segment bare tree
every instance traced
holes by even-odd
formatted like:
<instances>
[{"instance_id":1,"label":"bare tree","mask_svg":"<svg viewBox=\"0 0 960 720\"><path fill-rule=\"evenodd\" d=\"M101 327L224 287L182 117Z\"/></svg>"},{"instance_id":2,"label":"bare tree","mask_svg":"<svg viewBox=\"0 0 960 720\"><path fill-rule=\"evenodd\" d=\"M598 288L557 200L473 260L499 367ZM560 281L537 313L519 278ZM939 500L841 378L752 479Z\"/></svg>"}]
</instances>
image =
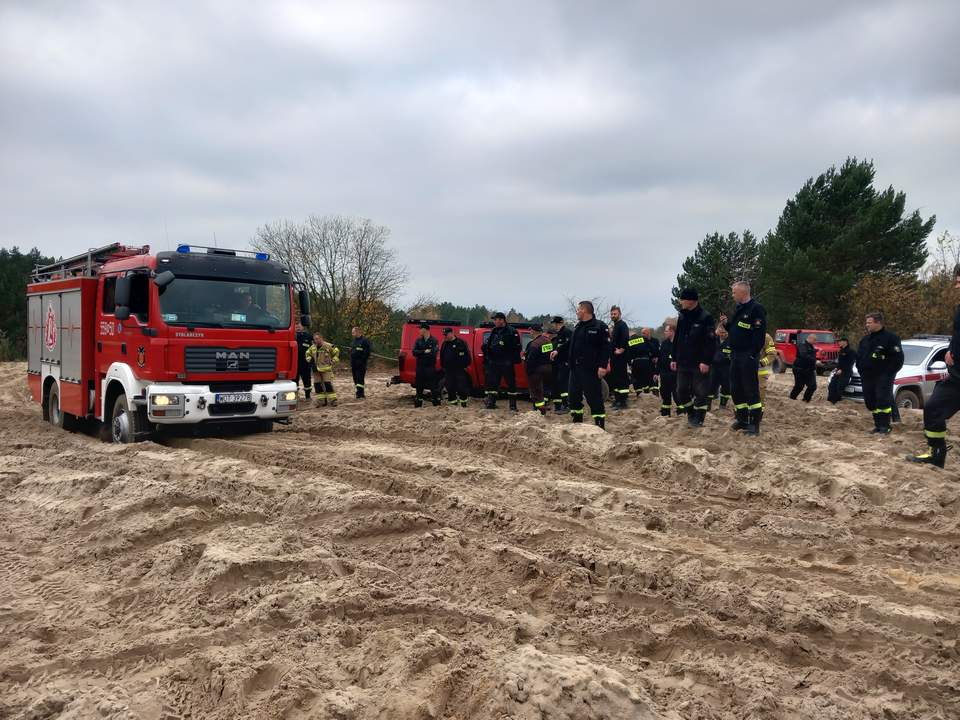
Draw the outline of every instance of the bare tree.
<instances>
[{"instance_id":1,"label":"bare tree","mask_svg":"<svg viewBox=\"0 0 960 720\"><path fill-rule=\"evenodd\" d=\"M385 328L389 321L392 309L408 280L408 268L400 263L396 250L386 247L390 230L369 220L349 217L310 215L304 223L294 223L285 220L259 227L251 243L257 250L267 252L289 266L293 280L302 284L310 290L315 328L323 329L325 336L345 342L351 328L356 325L371 336Z\"/></svg>"}]
</instances>

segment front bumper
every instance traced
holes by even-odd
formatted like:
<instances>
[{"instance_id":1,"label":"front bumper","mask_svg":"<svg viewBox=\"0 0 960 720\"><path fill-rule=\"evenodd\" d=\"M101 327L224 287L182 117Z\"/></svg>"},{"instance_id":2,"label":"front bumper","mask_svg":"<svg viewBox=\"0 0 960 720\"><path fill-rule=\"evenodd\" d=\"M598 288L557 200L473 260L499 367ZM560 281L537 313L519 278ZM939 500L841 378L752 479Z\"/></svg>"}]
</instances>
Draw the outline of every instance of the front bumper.
<instances>
[{"instance_id":1,"label":"front bumper","mask_svg":"<svg viewBox=\"0 0 960 720\"><path fill-rule=\"evenodd\" d=\"M189 386L170 383L149 385L144 389L145 405L149 421L158 424L194 424L210 422L228 422L284 419L293 415L297 408L297 385L292 381L253 384L250 392L240 393L243 397L237 398L238 393L229 393L231 402L217 402L225 393L212 390L207 386ZM167 404L162 404L161 398L167 398Z\"/></svg>"}]
</instances>

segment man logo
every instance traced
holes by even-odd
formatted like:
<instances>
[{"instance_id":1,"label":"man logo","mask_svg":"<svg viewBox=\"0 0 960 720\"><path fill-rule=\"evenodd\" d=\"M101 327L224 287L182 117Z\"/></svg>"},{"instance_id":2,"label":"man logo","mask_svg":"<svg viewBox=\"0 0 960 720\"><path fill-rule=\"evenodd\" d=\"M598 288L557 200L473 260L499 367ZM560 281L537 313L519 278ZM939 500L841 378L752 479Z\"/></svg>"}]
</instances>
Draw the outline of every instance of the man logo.
<instances>
[{"instance_id":1,"label":"man logo","mask_svg":"<svg viewBox=\"0 0 960 720\"><path fill-rule=\"evenodd\" d=\"M138 347L137 354L137 361L140 368L143 368L145 364L145 347Z\"/></svg>"},{"instance_id":2,"label":"man logo","mask_svg":"<svg viewBox=\"0 0 960 720\"><path fill-rule=\"evenodd\" d=\"M216 354L216 360L236 360L243 359L250 360L250 352L218 352Z\"/></svg>"},{"instance_id":3,"label":"man logo","mask_svg":"<svg viewBox=\"0 0 960 720\"><path fill-rule=\"evenodd\" d=\"M236 360L230 360L232 361L228 361L227 368L229 370L238 370L239 368L239 362Z\"/></svg>"}]
</instances>

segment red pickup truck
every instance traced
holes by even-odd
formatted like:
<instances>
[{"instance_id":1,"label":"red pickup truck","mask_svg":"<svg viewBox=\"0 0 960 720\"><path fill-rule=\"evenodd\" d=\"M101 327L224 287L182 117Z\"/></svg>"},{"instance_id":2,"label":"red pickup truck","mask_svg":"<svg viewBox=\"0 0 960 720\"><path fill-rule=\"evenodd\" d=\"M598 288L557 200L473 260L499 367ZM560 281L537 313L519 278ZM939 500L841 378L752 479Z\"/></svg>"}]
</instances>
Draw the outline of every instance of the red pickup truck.
<instances>
[{"instance_id":1,"label":"red pickup truck","mask_svg":"<svg viewBox=\"0 0 960 720\"><path fill-rule=\"evenodd\" d=\"M773 373L784 373L788 366L792 366L796 358L797 346L798 342L802 342L808 335L815 334L819 337L815 344L817 360L821 361L822 365L817 367L818 373L836 368L840 349L836 341L835 333L831 331L806 329L778 329L774 336L774 340L777 356L773 362L772 367Z\"/></svg>"}]
</instances>

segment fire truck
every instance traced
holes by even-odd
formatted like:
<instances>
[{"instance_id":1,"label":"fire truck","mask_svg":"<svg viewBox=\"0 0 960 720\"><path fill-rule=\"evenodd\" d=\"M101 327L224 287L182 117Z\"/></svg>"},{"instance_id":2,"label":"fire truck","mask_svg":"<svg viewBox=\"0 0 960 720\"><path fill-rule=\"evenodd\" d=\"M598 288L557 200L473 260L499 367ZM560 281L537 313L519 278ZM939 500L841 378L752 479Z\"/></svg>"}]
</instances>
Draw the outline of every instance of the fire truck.
<instances>
[{"instance_id":1,"label":"fire truck","mask_svg":"<svg viewBox=\"0 0 960 720\"><path fill-rule=\"evenodd\" d=\"M132 443L174 426L244 423L253 431L269 432L276 421L287 425L298 407L297 356L293 318L293 285L288 267L259 252L182 245L175 251L151 253L149 248L115 244L35 269L27 289L28 329L28 380L32 398L41 404L44 419L63 429L75 430L79 419L101 422L115 443ZM305 326L309 326L309 294L300 288L298 298Z\"/></svg>"}]
</instances>

